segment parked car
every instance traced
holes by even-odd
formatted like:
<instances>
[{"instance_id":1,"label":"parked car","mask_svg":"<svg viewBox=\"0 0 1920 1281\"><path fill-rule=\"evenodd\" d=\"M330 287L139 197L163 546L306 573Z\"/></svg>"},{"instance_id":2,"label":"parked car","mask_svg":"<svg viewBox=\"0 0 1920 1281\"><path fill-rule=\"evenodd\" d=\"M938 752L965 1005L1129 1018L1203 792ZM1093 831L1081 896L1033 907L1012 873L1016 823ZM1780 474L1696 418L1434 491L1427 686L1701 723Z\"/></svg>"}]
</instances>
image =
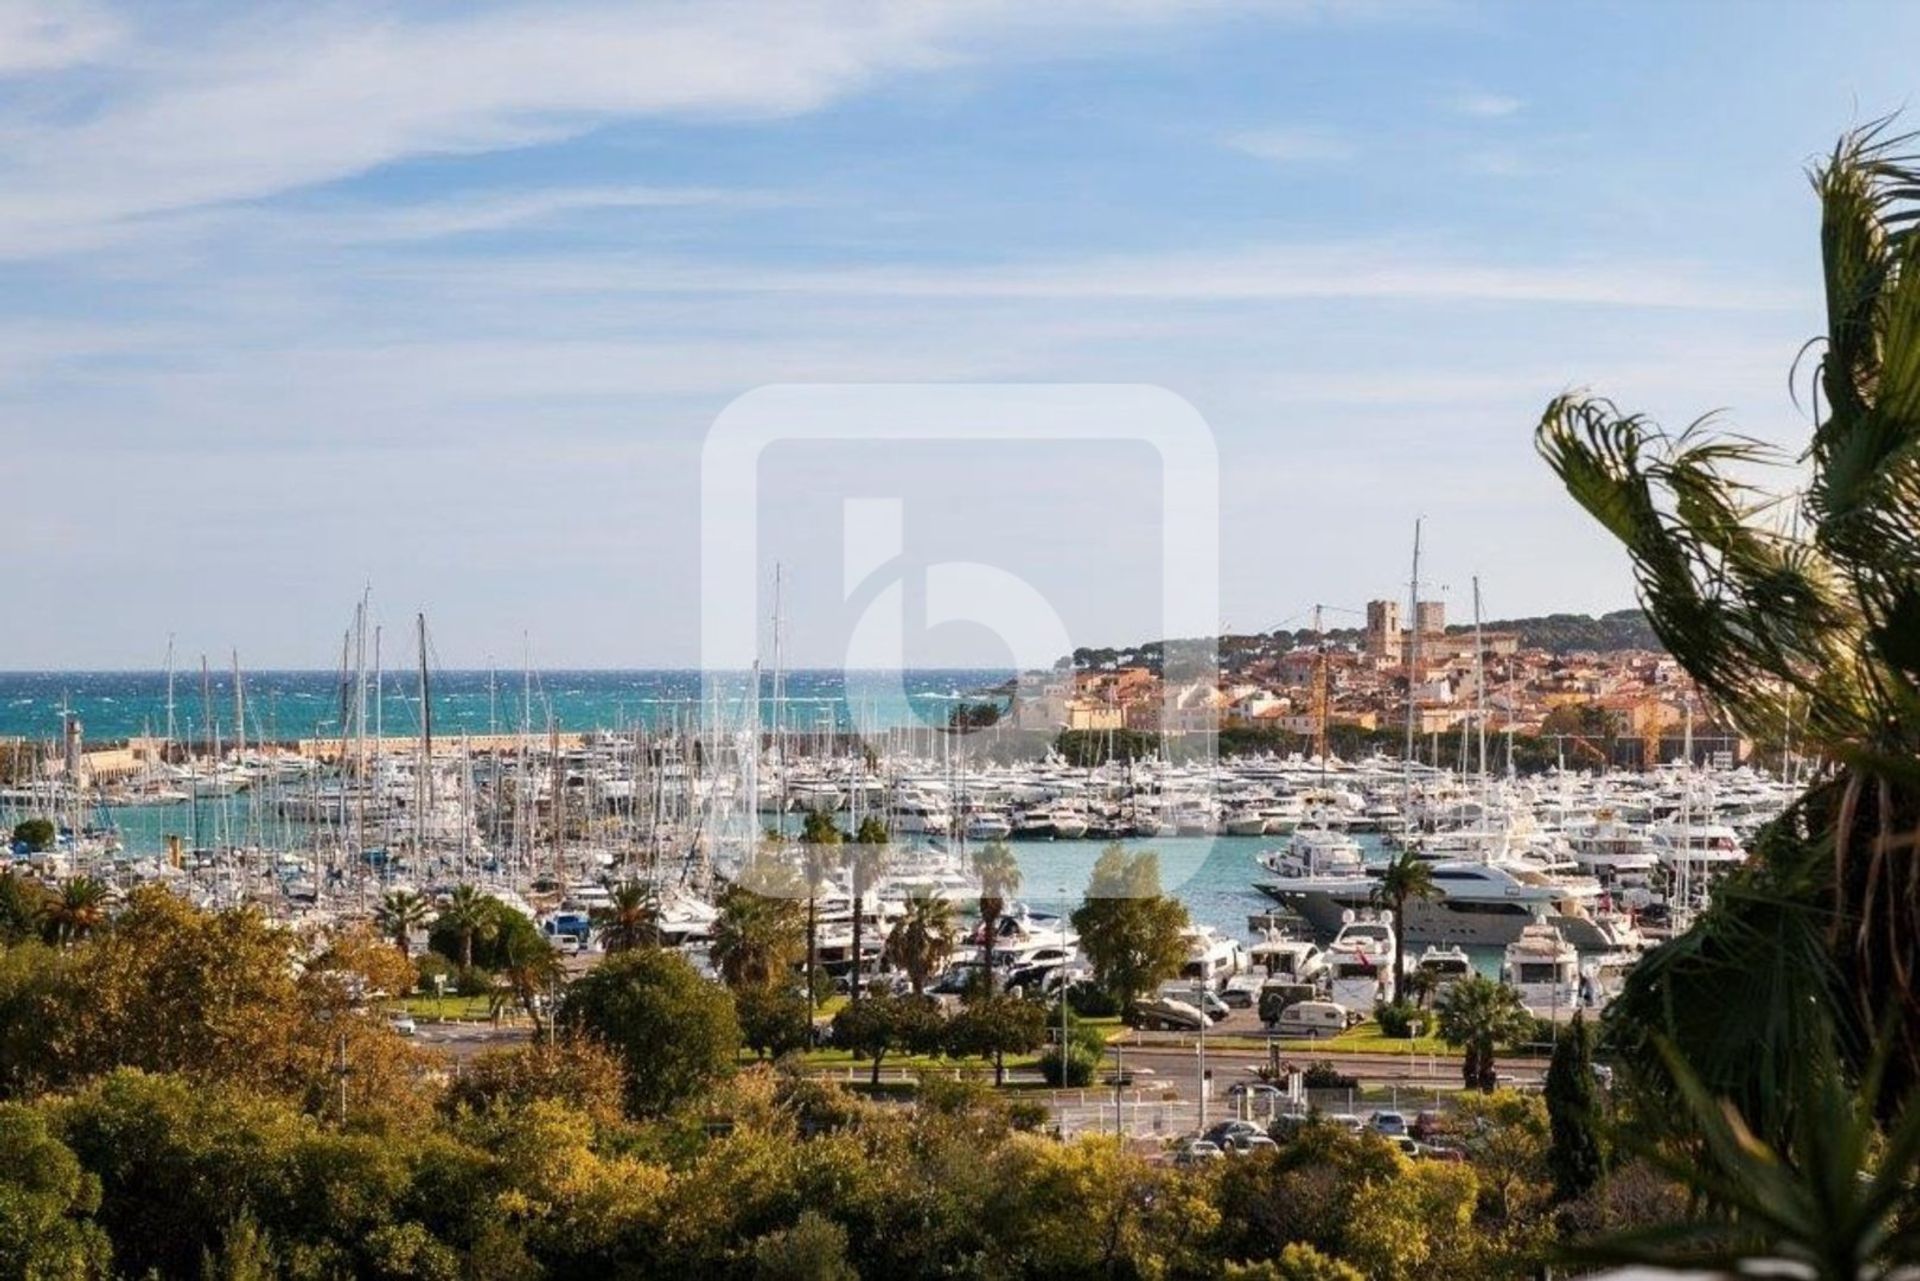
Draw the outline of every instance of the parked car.
<instances>
[{"instance_id":1,"label":"parked car","mask_svg":"<svg viewBox=\"0 0 1920 1281\"><path fill-rule=\"evenodd\" d=\"M1160 1000L1183 1002L1203 1010L1214 1023L1230 1016L1231 1007L1217 992L1205 987L1196 988L1196 984L1189 982L1170 982L1162 985L1158 994Z\"/></svg>"},{"instance_id":2,"label":"parked car","mask_svg":"<svg viewBox=\"0 0 1920 1281\"><path fill-rule=\"evenodd\" d=\"M1278 1150L1278 1144L1266 1134L1252 1134L1237 1136L1225 1149L1229 1155L1240 1156L1250 1155L1261 1150Z\"/></svg>"},{"instance_id":3,"label":"parked car","mask_svg":"<svg viewBox=\"0 0 1920 1281\"><path fill-rule=\"evenodd\" d=\"M1384 1136L1393 1137L1407 1136L1409 1132L1408 1123L1402 1113L1390 1110L1381 1110L1373 1113L1371 1120L1371 1129Z\"/></svg>"},{"instance_id":4,"label":"parked car","mask_svg":"<svg viewBox=\"0 0 1920 1281\"><path fill-rule=\"evenodd\" d=\"M1237 1119L1221 1122L1211 1127L1205 1134L1205 1139L1223 1148L1235 1140L1247 1136L1264 1134L1264 1129L1256 1123Z\"/></svg>"},{"instance_id":5,"label":"parked car","mask_svg":"<svg viewBox=\"0 0 1920 1281\"><path fill-rule=\"evenodd\" d=\"M1430 1142L1435 1138L1449 1132L1451 1128L1448 1118L1445 1113L1435 1110L1426 1110L1418 1113L1408 1130L1412 1137L1422 1142Z\"/></svg>"},{"instance_id":6,"label":"parked car","mask_svg":"<svg viewBox=\"0 0 1920 1281\"><path fill-rule=\"evenodd\" d=\"M1212 1161L1224 1159L1225 1154L1217 1144L1203 1139L1194 1139L1181 1144L1174 1152L1173 1162L1176 1166L1189 1167Z\"/></svg>"},{"instance_id":7,"label":"parked car","mask_svg":"<svg viewBox=\"0 0 1920 1281\"><path fill-rule=\"evenodd\" d=\"M1228 980L1220 993L1221 1000L1228 1006L1238 1009L1251 1009L1257 1005L1260 993L1265 981L1262 975L1238 975Z\"/></svg>"},{"instance_id":8,"label":"parked car","mask_svg":"<svg viewBox=\"0 0 1920 1281\"><path fill-rule=\"evenodd\" d=\"M395 1015L389 1020L390 1028L401 1036L408 1037L416 1036L417 1026L411 1015L403 1012Z\"/></svg>"},{"instance_id":9,"label":"parked car","mask_svg":"<svg viewBox=\"0 0 1920 1281\"><path fill-rule=\"evenodd\" d=\"M1348 1113L1333 1113L1327 1115L1326 1120L1329 1124L1343 1127L1356 1134L1361 1133L1366 1129L1366 1125L1362 1118L1354 1114Z\"/></svg>"},{"instance_id":10,"label":"parked car","mask_svg":"<svg viewBox=\"0 0 1920 1281\"><path fill-rule=\"evenodd\" d=\"M1285 1096L1285 1092L1270 1083L1256 1081L1252 1082L1237 1082L1230 1086L1226 1092L1227 1100L1234 1101L1244 1098L1257 1101L1265 1101L1270 1105L1277 1105Z\"/></svg>"}]
</instances>

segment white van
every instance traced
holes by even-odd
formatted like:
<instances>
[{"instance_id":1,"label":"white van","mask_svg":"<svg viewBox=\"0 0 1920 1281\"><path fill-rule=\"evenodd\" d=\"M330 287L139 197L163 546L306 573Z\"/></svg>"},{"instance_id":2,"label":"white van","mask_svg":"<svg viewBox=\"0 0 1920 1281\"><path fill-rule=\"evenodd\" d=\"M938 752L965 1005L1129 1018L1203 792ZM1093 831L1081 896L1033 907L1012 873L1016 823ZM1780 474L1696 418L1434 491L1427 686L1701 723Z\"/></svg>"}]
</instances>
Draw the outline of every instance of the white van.
<instances>
[{"instance_id":1,"label":"white van","mask_svg":"<svg viewBox=\"0 0 1920 1281\"><path fill-rule=\"evenodd\" d=\"M1343 1006L1331 1001L1305 1001L1288 1006L1281 1014L1275 1028L1280 1036L1307 1039L1316 1039L1335 1036L1346 1030L1351 1022L1349 1011Z\"/></svg>"}]
</instances>

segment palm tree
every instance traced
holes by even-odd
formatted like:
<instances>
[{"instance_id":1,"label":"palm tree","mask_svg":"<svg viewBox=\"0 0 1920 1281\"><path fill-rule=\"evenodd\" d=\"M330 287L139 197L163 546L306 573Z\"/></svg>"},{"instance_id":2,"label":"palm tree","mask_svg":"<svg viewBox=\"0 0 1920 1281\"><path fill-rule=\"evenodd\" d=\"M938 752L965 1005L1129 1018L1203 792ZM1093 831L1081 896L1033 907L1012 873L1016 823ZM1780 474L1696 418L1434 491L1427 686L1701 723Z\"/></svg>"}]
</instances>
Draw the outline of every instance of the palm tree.
<instances>
[{"instance_id":1,"label":"palm tree","mask_svg":"<svg viewBox=\"0 0 1920 1281\"><path fill-rule=\"evenodd\" d=\"M843 834L831 814L820 810L810 810L804 818L801 835L806 898L806 955L805 976L809 1010L813 1010L818 951L818 923L817 900L819 888L833 859L833 852L842 842Z\"/></svg>"},{"instance_id":2,"label":"palm tree","mask_svg":"<svg viewBox=\"0 0 1920 1281\"><path fill-rule=\"evenodd\" d=\"M455 886L440 914L440 922L455 931L459 937L461 966L464 971L472 969L474 942L491 939L498 931L498 902L471 885L463 883Z\"/></svg>"},{"instance_id":3,"label":"palm tree","mask_svg":"<svg viewBox=\"0 0 1920 1281\"><path fill-rule=\"evenodd\" d=\"M1512 989L1483 975L1474 975L1453 985L1437 1004L1439 1035L1451 1045L1464 1047L1463 1082L1466 1088L1490 1092L1496 1087L1495 1055L1498 1048L1526 1036L1533 1028L1533 1018Z\"/></svg>"},{"instance_id":4,"label":"palm tree","mask_svg":"<svg viewBox=\"0 0 1920 1281\"><path fill-rule=\"evenodd\" d=\"M791 971L805 953L804 926L791 899L761 895L735 884L721 895L709 952L727 987L764 985Z\"/></svg>"},{"instance_id":5,"label":"palm tree","mask_svg":"<svg viewBox=\"0 0 1920 1281\"><path fill-rule=\"evenodd\" d=\"M612 907L604 935L605 948L609 952L627 951L659 942L657 908L651 888L637 881L630 880L615 887L612 894Z\"/></svg>"},{"instance_id":6,"label":"palm tree","mask_svg":"<svg viewBox=\"0 0 1920 1281\"><path fill-rule=\"evenodd\" d=\"M993 975L992 956L996 938L998 922L1004 913L1007 899L1018 891L1023 877L1017 859L1006 842L994 840L975 852L973 859L974 869L981 888L979 902L982 936L982 958L986 980L986 994L993 994Z\"/></svg>"},{"instance_id":7,"label":"palm tree","mask_svg":"<svg viewBox=\"0 0 1920 1281\"><path fill-rule=\"evenodd\" d=\"M886 941L884 955L888 963L906 973L915 997L922 994L928 981L951 952L953 931L952 906L946 900L923 894L909 896L905 911L892 928Z\"/></svg>"},{"instance_id":8,"label":"palm tree","mask_svg":"<svg viewBox=\"0 0 1920 1281\"><path fill-rule=\"evenodd\" d=\"M47 919L54 928L57 940L64 943L86 937L104 921L109 890L104 883L94 877L80 876L65 882L47 910Z\"/></svg>"},{"instance_id":9,"label":"palm tree","mask_svg":"<svg viewBox=\"0 0 1920 1281\"><path fill-rule=\"evenodd\" d=\"M1406 998L1407 951L1405 937L1405 904L1410 899L1424 901L1432 899L1438 892L1430 866L1409 848L1403 850L1382 869L1370 896L1375 906L1390 906L1392 910L1392 928L1395 946L1394 999L1400 1001Z\"/></svg>"},{"instance_id":10,"label":"palm tree","mask_svg":"<svg viewBox=\"0 0 1920 1281\"><path fill-rule=\"evenodd\" d=\"M419 894L403 890L386 892L376 913L376 920L381 930L390 936L403 956L410 956L410 934L426 921L429 909L426 900Z\"/></svg>"},{"instance_id":11,"label":"palm tree","mask_svg":"<svg viewBox=\"0 0 1920 1281\"><path fill-rule=\"evenodd\" d=\"M522 928L508 931L505 941L505 981L530 1021L536 1042L545 1033L546 1025L543 1008L552 1006L563 976L560 960L552 945L538 931Z\"/></svg>"},{"instance_id":12,"label":"palm tree","mask_svg":"<svg viewBox=\"0 0 1920 1281\"><path fill-rule=\"evenodd\" d=\"M850 999L854 1002L860 1001L864 984L864 898L884 869L889 841L884 823L871 815L861 821L853 845L846 855L854 912L852 927L852 968Z\"/></svg>"},{"instance_id":13,"label":"palm tree","mask_svg":"<svg viewBox=\"0 0 1920 1281\"><path fill-rule=\"evenodd\" d=\"M1652 1080L1667 1074L1655 1040L1667 1037L1710 1092L1730 1099L1769 1139L1789 1139L1786 1103L1812 1044L1836 1044L1858 1072L1887 1010L1896 1043L1878 1104L1889 1115L1920 1081L1920 855L1920 234L1920 164L1883 121L1845 134L1811 176L1821 206L1826 325L1808 401L1814 421L1811 444L1797 461L1700 420L1677 435L1584 393L1554 399L1539 425L1536 445L1574 498L1626 547L1650 624L1698 687L1745 736L1823 763L1802 799L1755 841L1756 869L1717 888L1714 903L1692 929L1638 965L1610 1017L1610 1039ZM1805 483L1782 494L1761 493L1745 477L1765 463L1796 465Z\"/></svg>"}]
</instances>

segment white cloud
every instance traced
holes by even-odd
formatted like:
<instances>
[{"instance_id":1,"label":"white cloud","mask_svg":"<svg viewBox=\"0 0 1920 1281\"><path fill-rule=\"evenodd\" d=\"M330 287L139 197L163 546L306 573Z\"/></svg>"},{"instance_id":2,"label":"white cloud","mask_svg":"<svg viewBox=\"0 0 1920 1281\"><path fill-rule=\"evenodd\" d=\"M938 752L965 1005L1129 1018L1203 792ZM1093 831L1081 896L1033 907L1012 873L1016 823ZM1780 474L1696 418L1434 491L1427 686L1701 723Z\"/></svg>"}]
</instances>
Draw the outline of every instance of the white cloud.
<instances>
[{"instance_id":1,"label":"white cloud","mask_svg":"<svg viewBox=\"0 0 1920 1281\"><path fill-rule=\"evenodd\" d=\"M75 87L64 118L0 114L0 160L9 178L0 195L0 250L13 256L81 247L115 235L115 225L217 203L251 200L359 174L412 156L488 152L559 140L617 118L748 119L813 111L884 77L944 67L1000 52L995 39L1019 41L1014 52L1032 56L1082 44L1089 31L1173 20L1189 12L1168 0L1076 0L1036 12L1009 0L728 0L658 0L637 4L591 3L566 7L520 1L423 19L389 6L253 9L213 29L176 29L157 18L132 41L139 51ZM0 11L0 63L54 67L101 54L108 43L98 22L57 21L54 10L22 4Z\"/></svg>"},{"instance_id":2,"label":"white cloud","mask_svg":"<svg viewBox=\"0 0 1920 1281\"><path fill-rule=\"evenodd\" d=\"M1523 102L1516 98L1496 93L1481 91L1470 91L1456 96L1449 104L1453 110L1464 115L1482 118L1498 118L1513 115L1523 107Z\"/></svg>"},{"instance_id":3,"label":"white cloud","mask_svg":"<svg viewBox=\"0 0 1920 1281\"><path fill-rule=\"evenodd\" d=\"M660 187L626 185L472 193L447 199L393 207L350 209L311 214L282 214L273 221L283 229L291 222L294 235L319 237L339 242L418 241L548 223L574 214L598 211L699 207L766 207L794 202L794 198L769 193L712 188Z\"/></svg>"},{"instance_id":4,"label":"white cloud","mask_svg":"<svg viewBox=\"0 0 1920 1281\"><path fill-rule=\"evenodd\" d=\"M403 270L446 283L466 279L494 288L582 292L802 294L824 299L838 296L979 299L1167 299L1222 303L1325 299L1458 301L1771 311L1799 301L1792 296L1740 282L1709 278L1684 264L1611 262L1589 265L1513 264L1446 256L1427 246L1404 243L1327 242L1252 246L1218 252L1146 254L970 267L846 267L801 269L578 255L556 258L491 259L482 266L443 263Z\"/></svg>"},{"instance_id":5,"label":"white cloud","mask_svg":"<svg viewBox=\"0 0 1920 1281\"><path fill-rule=\"evenodd\" d=\"M95 61L118 42L122 28L110 15L83 0L60 0L54 4L43 0L5 0L0 5L0 75L55 71Z\"/></svg>"},{"instance_id":6,"label":"white cloud","mask_svg":"<svg viewBox=\"0 0 1920 1281\"><path fill-rule=\"evenodd\" d=\"M1261 159L1284 164L1351 160L1355 153L1352 144L1337 134L1322 129L1293 127L1246 131L1232 135L1225 142L1230 148Z\"/></svg>"}]
</instances>

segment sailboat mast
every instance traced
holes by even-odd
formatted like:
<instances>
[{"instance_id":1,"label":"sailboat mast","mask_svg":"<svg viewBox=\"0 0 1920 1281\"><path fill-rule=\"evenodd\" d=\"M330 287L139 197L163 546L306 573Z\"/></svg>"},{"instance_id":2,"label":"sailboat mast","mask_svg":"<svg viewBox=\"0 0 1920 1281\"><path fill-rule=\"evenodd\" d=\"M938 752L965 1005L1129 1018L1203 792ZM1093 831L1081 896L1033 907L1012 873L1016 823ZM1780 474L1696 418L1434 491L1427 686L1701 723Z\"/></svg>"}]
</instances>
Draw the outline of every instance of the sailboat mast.
<instances>
[{"instance_id":1,"label":"sailboat mast","mask_svg":"<svg viewBox=\"0 0 1920 1281\"><path fill-rule=\"evenodd\" d=\"M1409 591L1408 640L1405 655L1408 682L1404 757L1403 761L1405 821L1410 831L1412 820L1412 785L1417 723L1417 696L1420 649L1419 604L1419 567L1421 543L1421 520L1416 518Z\"/></svg>"},{"instance_id":2,"label":"sailboat mast","mask_svg":"<svg viewBox=\"0 0 1920 1281\"><path fill-rule=\"evenodd\" d=\"M1482 631L1482 616L1479 578L1475 574L1473 581L1475 662L1474 662L1476 707L1474 716L1477 732L1478 770L1483 783L1487 776L1485 689L1485 654Z\"/></svg>"}]
</instances>

